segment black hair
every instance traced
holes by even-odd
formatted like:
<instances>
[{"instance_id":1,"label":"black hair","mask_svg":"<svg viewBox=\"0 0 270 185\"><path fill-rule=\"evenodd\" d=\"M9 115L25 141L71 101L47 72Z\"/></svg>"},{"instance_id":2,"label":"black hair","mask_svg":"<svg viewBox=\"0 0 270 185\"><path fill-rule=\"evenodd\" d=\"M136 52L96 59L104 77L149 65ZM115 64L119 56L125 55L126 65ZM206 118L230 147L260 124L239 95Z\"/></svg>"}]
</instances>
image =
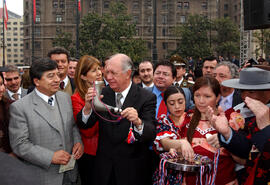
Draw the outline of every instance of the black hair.
<instances>
[{"instance_id":1,"label":"black hair","mask_svg":"<svg viewBox=\"0 0 270 185\"><path fill-rule=\"evenodd\" d=\"M203 59L203 63L204 65L205 61L214 61L214 60L218 61L216 57L214 56L210 56Z\"/></svg>"},{"instance_id":2,"label":"black hair","mask_svg":"<svg viewBox=\"0 0 270 185\"><path fill-rule=\"evenodd\" d=\"M44 72L52 70L57 69L57 65L56 61L52 60L49 58L44 58L40 59L36 61L35 60L31 66L30 71L30 76L32 83L33 84L35 85L33 80L35 79L33 78L41 79L42 76Z\"/></svg>"},{"instance_id":3,"label":"black hair","mask_svg":"<svg viewBox=\"0 0 270 185\"><path fill-rule=\"evenodd\" d=\"M56 54L66 54L68 62L70 61L70 56L69 51L62 47L55 47L53 48L49 51L47 56L50 58L51 58L51 55Z\"/></svg>"},{"instance_id":4,"label":"black hair","mask_svg":"<svg viewBox=\"0 0 270 185\"><path fill-rule=\"evenodd\" d=\"M169 96L173 94L180 93L184 96L184 100L185 98L185 94L182 88L180 87L179 87L172 85L173 86L169 86L164 92L164 100L165 104L167 104L167 100Z\"/></svg>"},{"instance_id":5,"label":"black hair","mask_svg":"<svg viewBox=\"0 0 270 185\"><path fill-rule=\"evenodd\" d=\"M174 65L175 64L173 64L167 60L161 60L163 61L156 63L158 64L155 64L154 68L154 72L155 74L155 70L156 70L158 66L167 66L171 68L171 70L173 78L175 78L177 73L176 69Z\"/></svg>"}]
</instances>

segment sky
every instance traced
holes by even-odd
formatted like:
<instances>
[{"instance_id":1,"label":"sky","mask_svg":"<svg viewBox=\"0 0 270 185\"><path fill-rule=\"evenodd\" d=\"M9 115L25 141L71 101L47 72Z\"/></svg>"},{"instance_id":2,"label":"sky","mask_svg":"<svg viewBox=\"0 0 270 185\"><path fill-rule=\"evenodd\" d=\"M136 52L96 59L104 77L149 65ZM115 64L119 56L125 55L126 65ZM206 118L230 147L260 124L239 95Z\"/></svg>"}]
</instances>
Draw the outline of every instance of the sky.
<instances>
[{"instance_id":1,"label":"sky","mask_svg":"<svg viewBox=\"0 0 270 185\"><path fill-rule=\"evenodd\" d=\"M6 0L7 8L9 10L17 14L22 16L23 14L23 0ZM1 4L0 7L3 7L3 0L0 0Z\"/></svg>"}]
</instances>

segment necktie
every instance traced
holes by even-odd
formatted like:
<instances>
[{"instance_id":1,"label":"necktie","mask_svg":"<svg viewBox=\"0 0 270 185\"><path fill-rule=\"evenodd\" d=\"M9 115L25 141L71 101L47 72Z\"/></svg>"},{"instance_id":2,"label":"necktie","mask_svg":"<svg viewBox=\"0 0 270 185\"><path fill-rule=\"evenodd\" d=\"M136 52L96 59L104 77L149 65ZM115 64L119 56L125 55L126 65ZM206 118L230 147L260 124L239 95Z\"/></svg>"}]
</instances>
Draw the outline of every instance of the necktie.
<instances>
[{"instance_id":1,"label":"necktie","mask_svg":"<svg viewBox=\"0 0 270 185\"><path fill-rule=\"evenodd\" d=\"M222 107L223 111L226 111L227 109L227 105L228 101L225 97L224 99L222 99L219 105L220 106Z\"/></svg>"},{"instance_id":2,"label":"necktie","mask_svg":"<svg viewBox=\"0 0 270 185\"><path fill-rule=\"evenodd\" d=\"M65 82L63 81L61 82L60 83L60 89L63 90L65 85Z\"/></svg>"},{"instance_id":3,"label":"necktie","mask_svg":"<svg viewBox=\"0 0 270 185\"><path fill-rule=\"evenodd\" d=\"M167 115L167 109L164 99L164 94L163 92L161 93L162 99L162 100L159 106L157 117L157 118L161 116L163 114Z\"/></svg>"},{"instance_id":4,"label":"necktie","mask_svg":"<svg viewBox=\"0 0 270 185\"><path fill-rule=\"evenodd\" d=\"M19 98L19 94L18 93L15 93L11 96L16 100L20 99Z\"/></svg>"},{"instance_id":5,"label":"necktie","mask_svg":"<svg viewBox=\"0 0 270 185\"><path fill-rule=\"evenodd\" d=\"M121 101L120 101L123 96L121 93L117 93L116 98L116 106L117 108L121 108L122 106L122 105Z\"/></svg>"},{"instance_id":6,"label":"necktie","mask_svg":"<svg viewBox=\"0 0 270 185\"><path fill-rule=\"evenodd\" d=\"M53 100L54 100L53 97L50 97L48 100L48 104L52 106Z\"/></svg>"}]
</instances>

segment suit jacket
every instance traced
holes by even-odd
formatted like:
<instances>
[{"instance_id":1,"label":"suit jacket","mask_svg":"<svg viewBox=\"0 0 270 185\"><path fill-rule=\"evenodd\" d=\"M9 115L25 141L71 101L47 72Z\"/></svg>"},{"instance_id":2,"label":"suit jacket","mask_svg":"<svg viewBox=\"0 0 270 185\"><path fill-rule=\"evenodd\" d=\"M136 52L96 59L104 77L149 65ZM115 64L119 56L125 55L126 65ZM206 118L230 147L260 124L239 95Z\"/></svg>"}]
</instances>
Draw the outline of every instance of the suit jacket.
<instances>
[{"instance_id":1,"label":"suit jacket","mask_svg":"<svg viewBox=\"0 0 270 185\"><path fill-rule=\"evenodd\" d=\"M20 86L21 90L21 98L22 98L27 95L27 89L25 89L21 87ZM4 95L6 98L7 96L7 98L12 100L12 97L10 97L7 91L6 91Z\"/></svg>"},{"instance_id":2,"label":"suit jacket","mask_svg":"<svg viewBox=\"0 0 270 185\"><path fill-rule=\"evenodd\" d=\"M64 150L71 154L74 144L78 142L82 143L78 129L75 124L73 116L71 100L68 94L62 92L58 92L54 95L59 106L60 115L63 123L61 130L61 123L56 122L54 117L52 117L50 111L44 101L33 90L30 94L15 102L10 107L10 120L9 129L10 143L14 153L20 157L27 164L34 167L40 176L40 185L62 185L63 177L63 173L58 173L60 165L52 164L51 161L55 151ZM72 181L76 181L77 171L76 169L66 172Z\"/></svg>"},{"instance_id":3,"label":"suit jacket","mask_svg":"<svg viewBox=\"0 0 270 185\"><path fill-rule=\"evenodd\" d=\"M241 94L240 90L236 89L235 88L233 96L232 107L234 107L239 104L243 102L242 97L241 99Z\"/></svg>"},{"instance_id":4,"label":"suit jacket","mask_svg":"<svg viewBox=\"0 0 270 185\"><path fill-rule=\"evenodd\" d=\"M31 167L24 164L16 158L10 156L4 153L0 152L0 184L3 185L35 185L39 184L39 177L35 170L31 168Z\"/></svg>"},{"instance_id":5,"label":"suit jacket","mask_svg":"<svg viewBox=\"0 0 270 185\"><path fill-rule=\"evenodd\" d=\"M137 132L133 131L136 139L135 143L129 144L126 141L129 132L130 122L126 119L122 119L118 122L110 122L99 118L95 112L93 111L86 124L82 122L82 111L77 116L77 122L81 128L87 128L92 127L99 119L99 141L96 159L95 180L95 185L107 185L110 179L111 174L114 174L117 185L146 185L148 170L149 166L147 155L148 157L148 149L149 143L153 141L155 137L155 111L156 99L155 95L133 83L122 106L123 110L128 107L132 107L136 109L139 117L144 124L143 132L141 136ZM103 89L102 93L104 96L102 101L108 105L115 106L115 92L108 86ZM117 119L107 112L98 114L100 114L107 119L113 120Z\"/></svg>"}]
</instances>

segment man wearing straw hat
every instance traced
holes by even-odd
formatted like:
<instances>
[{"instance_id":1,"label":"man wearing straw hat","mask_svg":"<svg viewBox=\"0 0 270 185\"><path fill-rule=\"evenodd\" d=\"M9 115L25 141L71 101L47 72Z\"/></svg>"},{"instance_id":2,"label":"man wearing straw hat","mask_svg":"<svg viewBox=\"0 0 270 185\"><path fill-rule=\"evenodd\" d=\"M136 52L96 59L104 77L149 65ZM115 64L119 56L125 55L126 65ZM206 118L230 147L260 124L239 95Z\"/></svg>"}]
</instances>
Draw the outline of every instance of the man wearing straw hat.
<instances>
[{"instance_id":1,"label":"man wearing straw hat","mask_svg":"<svg viewBox=\"0 0 270 185\"><path fill-rule=\"evenodd\" d=\"M253 67L251 68L246 68L241 71L239 79L233 79L222 82L223 86L239 89L241 90L241 94L243 101L245 102L234 108L240 110L241 115L245 118L244 128L237 131L235 131L230 127L223 111L220 107L219 109L220 115L216 117L210 107L208 110L208 114L212 124L219 133L219 141L222 147L224 147L237 156L246 160L245 165L247 173L245 181L245 185L258 184L265 184L270 183L270 113L269 109L270 105L270 71Z\"/></svg>"}]
</instances>

